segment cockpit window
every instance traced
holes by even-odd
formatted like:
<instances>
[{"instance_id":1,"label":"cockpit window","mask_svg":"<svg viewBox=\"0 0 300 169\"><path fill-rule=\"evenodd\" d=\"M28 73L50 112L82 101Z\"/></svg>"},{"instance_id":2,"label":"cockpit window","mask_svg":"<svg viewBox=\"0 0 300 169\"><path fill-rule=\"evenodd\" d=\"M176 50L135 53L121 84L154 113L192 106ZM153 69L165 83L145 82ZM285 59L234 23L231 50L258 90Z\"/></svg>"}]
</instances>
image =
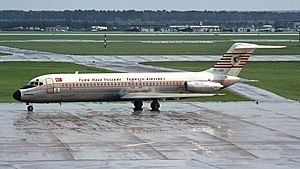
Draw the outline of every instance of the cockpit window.
<instances>
[{"instance_id":1,"label":"cockpit window","mask_svg":"<svg viewBox=\"0 0 300 169\"><path fill-rule=\"evenodd\" d=\"M39 86L43 86L43 82L39 81L39 79L34 80L36 81L31 81L25 86L20 89L26 89L35 87Z\"/></svg>"}]
</instances>

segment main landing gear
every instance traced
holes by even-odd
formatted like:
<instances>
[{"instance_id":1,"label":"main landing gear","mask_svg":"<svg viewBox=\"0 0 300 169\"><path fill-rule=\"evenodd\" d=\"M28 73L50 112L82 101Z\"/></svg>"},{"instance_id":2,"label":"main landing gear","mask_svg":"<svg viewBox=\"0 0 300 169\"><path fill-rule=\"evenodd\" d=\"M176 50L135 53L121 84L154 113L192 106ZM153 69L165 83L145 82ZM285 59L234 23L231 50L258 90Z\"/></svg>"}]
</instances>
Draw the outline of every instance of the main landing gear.
<instances>
[{"instance_id":1,"label":"main landing gear","mask_svg":"<svg viewBox=\"0 0 300 169\"><path fill-rule=\"evenodd\" d=\"M153 112L154 111L159 111L160 105L157 99L153 100L153 101L150 105L150 106Z\"/></svg>"},{"instance_id":2,"label":"main landing gear","mask_svg":"<svg viewBox=\"0 0 300 169\"><path fill-rule=\"evenodd\" d=\"M143 107L143 103L144 102L137 100L133 102L134 106L134 111L142 111L143 110L142 105Z\"/></svg>"},{"instance_id":3,"label":"main landing gear","mask_svg":"<svg viewBox=\"0 0 300 169\"><path fill-rule=\"evenodd\" d=\"M151 111L159 111L160 105L157 99L153 99L153 100L150 105L151 109ZM141 111L143 110L142 105L143 107L143 102L139 100L136 100L133 102L134 106L134 111Z\"/></svg>"}]
</instances>

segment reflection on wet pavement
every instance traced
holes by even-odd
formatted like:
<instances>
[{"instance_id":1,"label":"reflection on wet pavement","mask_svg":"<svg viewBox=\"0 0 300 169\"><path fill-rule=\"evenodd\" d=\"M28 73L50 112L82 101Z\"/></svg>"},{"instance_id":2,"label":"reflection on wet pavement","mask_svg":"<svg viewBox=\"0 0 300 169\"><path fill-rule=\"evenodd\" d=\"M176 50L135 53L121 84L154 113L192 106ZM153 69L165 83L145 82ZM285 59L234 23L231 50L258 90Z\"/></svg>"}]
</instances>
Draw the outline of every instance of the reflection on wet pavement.
<instances>
[{"instance_id":1,"label":"reflection on wet pavement","mask_svg":"<svg viewBox=\"0 0 300 169\"><path fill-rule=\"evenodd\" d=\"M296 102L270 103L262 103L258 106L253 102L207 103L173 103L163 102L161 112L152 112L147 108L138 113L133 112L132 104L125 103L70 103L61 105L55 104L36 104L35 112L27 113L23 104L0 104L1 113L0 148L0 167L17 168L51 168L56 167L74 168L125 167L183 167L230 168L234 167L241 168L252 168L256 167L263 168L277 167L283 164L285 167L292 168L299 166L300 144L300 114L300 104Z\"/></svg>"}]
</instances>

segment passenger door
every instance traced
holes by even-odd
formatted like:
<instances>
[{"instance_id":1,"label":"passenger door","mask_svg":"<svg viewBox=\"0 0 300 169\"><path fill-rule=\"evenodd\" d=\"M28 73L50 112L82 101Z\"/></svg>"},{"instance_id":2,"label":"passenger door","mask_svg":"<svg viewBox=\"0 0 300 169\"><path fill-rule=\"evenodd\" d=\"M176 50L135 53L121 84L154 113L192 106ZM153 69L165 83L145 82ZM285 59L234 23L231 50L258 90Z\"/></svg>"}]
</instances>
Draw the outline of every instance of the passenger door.
<instances>
[{"instance_id":1,"label":"passenger door","mask_svg":"<svg viewBox=\"0 0 300 169\"><path fill-rule=\"evenodd\" d=\"M47 89L47 93L54 93L54 88L53 79L49 78L46 79Z\"/></svg>"}]
</instances>

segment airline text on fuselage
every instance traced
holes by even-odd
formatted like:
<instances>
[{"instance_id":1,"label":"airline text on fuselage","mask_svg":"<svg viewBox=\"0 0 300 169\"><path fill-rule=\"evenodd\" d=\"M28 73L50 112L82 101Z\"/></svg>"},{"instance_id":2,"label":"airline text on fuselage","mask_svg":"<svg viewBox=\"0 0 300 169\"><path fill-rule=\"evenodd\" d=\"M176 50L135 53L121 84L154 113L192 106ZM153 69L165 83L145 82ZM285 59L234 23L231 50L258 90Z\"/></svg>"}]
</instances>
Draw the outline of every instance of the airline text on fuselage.
<instances>
[{"instance_id":1,"label":"airline text on fuselage","mask_svg":"<svg viewBox=\"0 0 300 169\"><path fill-rule=\"evenodd\" d=\"M79 78L78 82L115 82L122 81L122 79L120 78ZM126 81L163 81L166 79L163 77L153 77L137 78L128 78L127 76Z\"/></svg>"}]
</instances>

